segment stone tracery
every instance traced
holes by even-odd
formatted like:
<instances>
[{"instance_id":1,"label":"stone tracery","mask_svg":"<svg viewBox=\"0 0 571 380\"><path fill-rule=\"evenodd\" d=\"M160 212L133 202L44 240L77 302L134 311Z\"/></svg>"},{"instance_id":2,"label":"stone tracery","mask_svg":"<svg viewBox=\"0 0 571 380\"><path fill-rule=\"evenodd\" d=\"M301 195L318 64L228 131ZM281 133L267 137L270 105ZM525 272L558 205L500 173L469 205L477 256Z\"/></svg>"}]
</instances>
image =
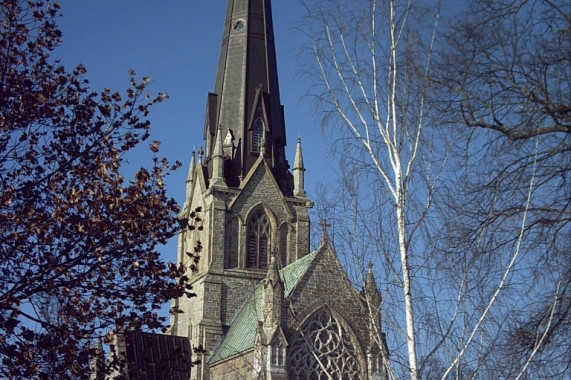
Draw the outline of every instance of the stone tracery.
<instances>
[{"instance_id":1,"label":"stone tracery","mask_svg":"<svg viewBox=\"0 0 571 380\"><path fill-rule=\"evenodd\" d=\"M288 374L289 379L328 380L332 379L347 380L360 379L361 375L358 354L352 341L350 334L328 309L324 308L315 313L303 327L300 334L291 345L289 356Z\"/></svg>"}]
</instances>

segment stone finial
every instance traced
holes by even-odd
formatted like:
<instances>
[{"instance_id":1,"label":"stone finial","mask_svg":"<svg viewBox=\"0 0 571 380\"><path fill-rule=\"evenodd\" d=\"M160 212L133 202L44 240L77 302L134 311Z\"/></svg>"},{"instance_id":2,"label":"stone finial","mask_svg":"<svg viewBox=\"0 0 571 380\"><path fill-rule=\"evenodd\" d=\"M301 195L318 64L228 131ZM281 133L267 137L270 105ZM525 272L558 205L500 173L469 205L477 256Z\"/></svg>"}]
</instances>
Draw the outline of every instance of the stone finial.
<instances>
[{"instance_id":1,"label":"stone finial","mask_svg":"<svg viewBox=\"0 0 571 380\"><path fill-rule=\"evenodd\" d=\"M379 307L381 302L381 296L379 291L377 287L373 272L373 266L372 262L368 262L368 268L367 275L365 281L365 290L367 294L368 301L371 301L375 303L375 307Z\"/></svg>"},{"instance_id":2,"label":"stone finial","mask_svg":"<svg viewBox=\"0 0 571 380\"><path fill-rule=\"evenodd\" d=\"M194 171L195 165L195 157L196 153L194 149L193 150L191 154L191 158L188 175L187 178L187 182L191 182L192 180L192 176Z\"/></svg>"},{"instance_id":3,"label":"stone finial","mask_svg":"<svg viewBox=\"0 0 571 380\"><path fill-rule=\"evenodd\" d=\"M222 128L219 124L215 140L215 144L212 159L212 177L210 180L210 186L223 187L227 187L226 183L223 176L224 159L223 152L222 132Z\"/></svg>"},{"instance_id":4,"label":"stone finial","mask_svg":"<svg viewBox=\"0 0 571 380\"><path fill-rule=\"evenodd\" d=\"M265 125L262 132L262 137L261 139L259 148L260 154L262 157L265 155L266 143L266 134Z\"/></svg>"},{"instance_id":5,"label":"stone finial","mask_svg":"<svg viewBox=\"0 0 571 380\"><path fill-rule=\"evenodd\" d=\"M293 172L294 182L294 188L293 192L295 196L306 197L306 194L304 188L304 174L305 170L303 160L301 145L301 138L298 137L297 141L296 152L294 162Z\"/></svg>"},{"instance_id":6,"label":"stone finial","mask_svg":"<svg viewBox=\"0 0 571 380\"><path fill-rule=\"evenodd\" d=\"M373 326L380 331L380 310L382 299L381 295L376 283L373 272L373 264L369 261L367 274L365 279L364 290L364 296L371 314L371 319Z\"/></svg>"},{"instance_id":7,"label":"stone finial","mask_svg":"<svg viewBox=\"0 0 571 380\"><path fill-rule=\"evenodd\" d=\"M280 325L281 317L281 311L284 295L284 286L279 274L277 266L277 258L273 253L270 258L270 262L268 266L268 271L262 283L262 307L263 329L267 337L271 337Z\"/></svg>"},{"instance_id":8,"label":"stone finial","mask_svg":"<svg viewBox=\"0 0 571 380\"><path fill-rule=\"evenodd\" d=\"M272 282L275 286L278 282L283 286L281 278L279 274L278 263L278 259L276 254L272 253L270 256L270 262L268 266L268 270L266 275L266 279Z\"/></svg>"},{"instance_id":9,"label":"stone finial","mask_svg":"<svg viewBox=\"0 0 571 380\"><path fill-rule=\"evenodd\" d=\"M327 228L331 226L327 221L326 219L322 219L320 223L320 224L322 231L322 245L328 243L329 243Z\"/></svg>"}]
</instances>

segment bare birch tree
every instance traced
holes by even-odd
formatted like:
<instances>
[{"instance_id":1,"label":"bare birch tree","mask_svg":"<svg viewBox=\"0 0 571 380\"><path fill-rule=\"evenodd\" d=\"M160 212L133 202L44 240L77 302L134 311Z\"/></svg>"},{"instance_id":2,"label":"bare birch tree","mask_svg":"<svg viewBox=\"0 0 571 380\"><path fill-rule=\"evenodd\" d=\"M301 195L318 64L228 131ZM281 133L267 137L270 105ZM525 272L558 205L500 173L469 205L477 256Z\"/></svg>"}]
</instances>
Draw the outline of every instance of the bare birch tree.
<instances>
[{"instance_id":1,"label":"bare birch tree","mask_svg":"<svg viewBox=\"0 0 571 380\"><path fill-rule=\"evenodd\" d=\"M437 183L439 162L425 153L428 137L425 131L426 115L426 80L430 68L431 52L439 16L437 8L428 13L412 2L384 1L346 2L332 0L308 5L313 53L316 60L320 86L318 96L327 116L324 121L342 129L354 142L344 154L367 161L373 170L373 177L388 202L388 207L379 211L388 223L396 226L392 237L398 244L396 248L399 255L397 268L404 306L404 337L406 341L410 379L418 380L416 329L412 277L415 264L411 257L416 248L414 238L431 206L433 190ZM428 36L421 34L420 24L427 24L429 29ZM412 193L420 182L424 190Z\"/></svg>"},{"instance_id":2,"label":"bare birch tree","mask_svg":"<svg viewBox=\"0 0 571 380\"><path fill-rule=\"evenodd\" d=\"M422 9L419 2L396 1L338 2L333 0L308 3L309 29L317 71L315 91L325 126L331 127L342 167L339 190L327 211L337 237L332 239L338 252L358 252L354 274L362 273L366 257L381 257L383 265L383 317L394 336L388 342L398 374L403 375L402 359L406 358L410 378L474 379L483 378L565 378L568 374L569 343L565 343L569 321L569 260L563 252L569 252L569 114L570 43L569 8L556 1L473 1L467 11L448 16L446 34L436 34L440 20L438 2L430 2Z\"/></svg>"}]
</instances>

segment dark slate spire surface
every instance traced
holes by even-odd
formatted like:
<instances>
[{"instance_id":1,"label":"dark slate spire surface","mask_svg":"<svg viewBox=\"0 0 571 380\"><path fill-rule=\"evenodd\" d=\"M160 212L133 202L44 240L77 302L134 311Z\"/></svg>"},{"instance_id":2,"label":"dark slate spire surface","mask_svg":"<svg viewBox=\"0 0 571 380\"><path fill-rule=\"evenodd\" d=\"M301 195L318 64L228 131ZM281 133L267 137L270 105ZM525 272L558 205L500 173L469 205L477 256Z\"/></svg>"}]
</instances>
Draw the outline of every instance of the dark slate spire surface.
<instances>
[{"instance_id":1,"label":"dark slate spire surface","mask_svg":"<svg viewBox=\"0 0 571 380\"><path fill-rule=\"evenodd\" d=\"M222 37L222 43L214 92L208 95L204 134L206 145L206 161L209 169L208 176L211 180L213 172L212 161L218 133L222 134L224 158L224 180L229 187L238 187L241 181L252 167L262 151L271 167L276 180L284 193L290 194L293 186L292 179L285 156L286 140L283 107L280 102L277 68L270 0L228 0L226 15Z\"/></svg>"}]
</instances>

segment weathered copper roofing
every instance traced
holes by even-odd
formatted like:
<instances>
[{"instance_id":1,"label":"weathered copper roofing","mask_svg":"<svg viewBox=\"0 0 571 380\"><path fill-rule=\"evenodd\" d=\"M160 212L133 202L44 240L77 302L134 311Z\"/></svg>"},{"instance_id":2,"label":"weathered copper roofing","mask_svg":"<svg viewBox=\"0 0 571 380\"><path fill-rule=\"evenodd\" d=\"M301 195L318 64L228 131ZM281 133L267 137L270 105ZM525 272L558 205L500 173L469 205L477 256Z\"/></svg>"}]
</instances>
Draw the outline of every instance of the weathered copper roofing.
<instances>
[{"instance_id":1,"label":"weathered copper roofing","mask_svg":"<svg viewBox=\"0 0 571 380\"><path fill-rule=\"evenodd\" d=\"M262 319L261 312L261 296L262 290L259 284L254 290L233 321L224 340L210 359L209 364L214 363L253 348L258 321ZM280 271L280 276L284 284L284 299L287 299L306 271L315 256L316 252L313 252L287 266Z\"/></svg>"}]
</instances>

